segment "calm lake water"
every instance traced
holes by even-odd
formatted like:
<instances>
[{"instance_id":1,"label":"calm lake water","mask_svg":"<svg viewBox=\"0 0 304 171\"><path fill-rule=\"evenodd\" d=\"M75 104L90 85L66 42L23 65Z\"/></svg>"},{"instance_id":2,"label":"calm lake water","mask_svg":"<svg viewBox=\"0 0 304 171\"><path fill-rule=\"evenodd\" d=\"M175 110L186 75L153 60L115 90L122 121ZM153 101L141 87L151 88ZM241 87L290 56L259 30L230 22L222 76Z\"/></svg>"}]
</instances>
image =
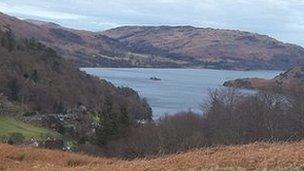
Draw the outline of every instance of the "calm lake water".
<instances>
[{"instance_id":1,"label":"calm lake water","mask_svg":"<svg viewBox=\"0 0 304 171\"><path fill-rule=\"evenodd\" d=\"M126 69L118 68L82 68L82 70L87 72L87 73L107 80L118 86L127 86L132 88L138 92L143 97L147 98L148 101L153 110L153 116L156 118L166 113L172 114L181 111L186 111L191 110L197 112L201 112L200 107L208 97L208 91L217 88L222 87L222 85L225 81L240 78L254 77L265 78L272 78L282 72L280 71L266 71L262 70L256 71L233 71L221 70L199 69L153 69L131 68ZM150 77L157 77L161 79L161 81L156 81L150 80Z\"/></svg>"}]
</instances>

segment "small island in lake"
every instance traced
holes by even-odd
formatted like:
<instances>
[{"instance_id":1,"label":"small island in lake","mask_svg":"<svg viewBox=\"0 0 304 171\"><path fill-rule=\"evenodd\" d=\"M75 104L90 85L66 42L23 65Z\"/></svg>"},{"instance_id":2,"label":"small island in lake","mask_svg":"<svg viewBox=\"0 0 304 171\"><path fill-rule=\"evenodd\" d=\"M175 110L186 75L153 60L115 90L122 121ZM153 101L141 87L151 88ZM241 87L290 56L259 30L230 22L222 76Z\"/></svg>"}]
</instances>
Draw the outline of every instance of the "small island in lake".
<instances>
[{"instance_id":1,"label":"small island in lake","mask_svg":"<svg viewBox=\"0 0 304 171\"><path fill-rule=\"evenodd\" d=\"M157 77L150 77L150 80L157 81L161 81L161 79Z\"/></svg>"}]
</instances>

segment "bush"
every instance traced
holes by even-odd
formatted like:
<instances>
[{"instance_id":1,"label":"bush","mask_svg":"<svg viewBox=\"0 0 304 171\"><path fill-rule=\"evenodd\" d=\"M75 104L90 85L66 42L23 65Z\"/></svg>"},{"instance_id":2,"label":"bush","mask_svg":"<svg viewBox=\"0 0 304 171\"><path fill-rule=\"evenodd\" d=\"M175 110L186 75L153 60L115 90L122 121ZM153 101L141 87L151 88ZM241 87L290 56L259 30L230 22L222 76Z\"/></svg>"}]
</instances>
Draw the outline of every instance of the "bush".
<instances>
[{"instance_id":1,"label":"bush","mask_svg":"<svg viewBox=\"0 0 304 171\"><path fill-rule=\"evenodd\" d=\"M29 117L37 115L37 112L30 112L28 111L23 114L24 117Z\"/></svg>"},{"instance_id":2,"label":"bush","mask_svg":"<svg viewBox=\"0 0 304 171\"><path fill-rule=\"evenodd\" d=\"M25 138L23 135L24 134L18 133L13 133L9 134L7 141L7 143L12 145L16 144L20 144L24 142Z\"/></svg>"},{"instance_id":3,"label":"bush","mask_svg":"<svg viewBox=\"0 0 304 171\"><path fill-rule=\"evenodd\" d=\"M13 160L19 161L20 162L25 160L26 158L26 154L24 153L19 153L21 154L17 154L16 156L9 156L8 158L12 159Z\"/></svg>"},{"instance_id":4,"label":"bush","mask_svg":"<svg viewBox=\"0 0 304 171\"><path fill-rule=\"evenodd\" d=\"M84 165L88 164L88 161L82 158L76 157L75 158L71 158L67 160L67 165L71 167L83 166Z\"/></svg>"},{"instance_id":5,"label":"bush","mask_svg":"<svg viewBox=\"0 0 304 171\"><path fill-rule=\"evenodd\" d=\"M7 143L8 141L8 137L6 135L2 135L1 137L0 135L0 142L3 143Z\"/></svg>"}]
</instances>

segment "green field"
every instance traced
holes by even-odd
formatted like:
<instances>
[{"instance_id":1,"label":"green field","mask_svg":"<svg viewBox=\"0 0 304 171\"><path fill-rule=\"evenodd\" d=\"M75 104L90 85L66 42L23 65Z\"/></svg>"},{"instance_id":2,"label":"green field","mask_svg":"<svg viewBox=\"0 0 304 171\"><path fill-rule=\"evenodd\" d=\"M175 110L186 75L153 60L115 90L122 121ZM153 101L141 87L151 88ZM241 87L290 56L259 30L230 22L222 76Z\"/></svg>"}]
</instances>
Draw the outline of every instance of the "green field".
<instances>
[{"instance_id":1,"label":"green field","mask_svg":"<svg viewBox=\"0 0 304 171\"><path fill-rule=\"evenodd\" d=\"M60 134L50 130L33 126L16 120L12 118L6 117L0 117L0 137L4 137L7 136L12 133L21 133L27 140L32 138L38 140L44 139L44 138L48 137L57 138L61 138L61 136Z\"/></svg>"}]
</instances>

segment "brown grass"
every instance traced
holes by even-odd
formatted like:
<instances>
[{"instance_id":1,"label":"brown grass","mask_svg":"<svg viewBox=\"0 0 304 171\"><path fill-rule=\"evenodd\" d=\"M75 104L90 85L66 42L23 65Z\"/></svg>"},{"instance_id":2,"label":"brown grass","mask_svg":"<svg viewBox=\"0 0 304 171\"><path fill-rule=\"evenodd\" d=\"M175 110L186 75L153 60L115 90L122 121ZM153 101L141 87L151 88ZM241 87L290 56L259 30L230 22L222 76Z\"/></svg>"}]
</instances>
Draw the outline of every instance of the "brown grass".
<instances>
[{"instance_id":1,"label":"brown grass","mask_svg":"<svg viewBox=\"0 0 304 171\"><path fill-rule=\"evenodd\" d=\"M4 144L0 144L0 170L131 170L129 171L138 170L247 170L263 169L280 170L302 170L304 165L304 142L299 142L295 143L277 143L273 144L265 143L256 143L248 145L211 148L208 148L175 155L161 157L154 159L139 159L128 161L112 158L100 158L84 155L65 152L42 149L26 148L16 147Z\"/></svg>"}]
</instances>

